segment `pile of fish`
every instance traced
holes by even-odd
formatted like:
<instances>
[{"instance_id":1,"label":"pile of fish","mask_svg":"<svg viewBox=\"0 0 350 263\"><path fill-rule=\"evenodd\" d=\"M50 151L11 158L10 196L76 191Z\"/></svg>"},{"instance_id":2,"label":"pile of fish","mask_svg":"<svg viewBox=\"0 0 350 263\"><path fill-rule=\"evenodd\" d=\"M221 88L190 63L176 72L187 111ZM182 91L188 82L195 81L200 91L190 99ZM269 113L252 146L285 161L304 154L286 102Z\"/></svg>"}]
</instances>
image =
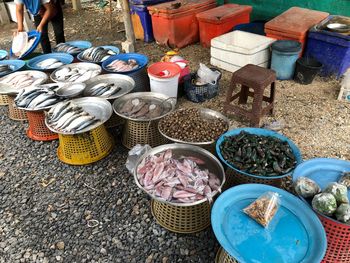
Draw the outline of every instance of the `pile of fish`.
<instances>
[{"instance_id":1,"label":"pile of fish","mask_svg":"<svg viewBox=\"0 0 350 263\"><path fill-rule=\"evenodd\" d=\"M36 64L36 66L42 69L54 69L64 65L60 60L54 58L50 58L41 61Z\"/></svg>"},{"instance_id":2,"label":"pile of fish","mask_svg":"<svg viewBox=\"0 0 350 263\"><path fill-rule=\"evenodd\" d=\"M56 95L55 90L60 86L56 85L58 86L45 87L45 85L41 86L28 87L23 89L22 89L15 99L16 106L22 108L32 109L34 110L44 108L46 108L54 105L61 101L61 98Z\"/></svg>"},{"instance_id":3,"label":"pile of fish","mask_svg":"<svg viewBox=\"0 0 350 263\"><path fill-rule=\"evenodd\" d=\"M225 137L223 142L220 145L220 150L223 158L240 170L252 174L263 176L277 176L286 174L296 167L296 159L288 142L279 139L275 137L252 134L243 131L236 135Z\"/></svg>"},{"instance_id":4,"label":"pile of fish","mask_svg":"<svg viewBox=\"0 0 350 263\"><path fill-rule=\"evenodd\" d=\"M57 131L64 132L78 132L91 126L96 124L100 120L86 112L83 108L70 101L66 102L62 102L58 104L54 107L50 109L50 110L47 114L47 123L49 126Z\"/></svg>"},{"instance_id":5,"label":"pile of fish","mask_svg":"<svg viewBox=\"0 0 350 263\"><path fill-rule=\"evenodd\" d=\"M71 45L67 43L60 43L54 48L55 52L62 52L70 54L75 54L79 53L83 51L82 49L77 47L73 45Z\"/></svg>"},{"instance_id":6,"label":"pile of fish","mask_svg":"<svg viewBox=\"0 0 350 263\"><path fill-rule=\"evenodd\" d=\"M67 66L57 70L54 74L54 76L57 81L70 82L83 82L88 80L96 76L100 73L99 71L94 69L76 68L71 68Z\"/></svg>"},{"instance_id":7,"label":"pile of fish","mask_svg":"<svg viewBox=\"0 0 350 263\"><path fill-rule=\"evenodd\" d=\"M107 65L107 69L111 70L115 72L125 72L133 70L138 68L139 66L139 65L136 60L132 59L127 60L129 61L118 60L119 59L115 60L114 61Z\"/></svg>"},{"instance_id":8,"label":"pile of fish","mask_svg":"<svg viewBox=\"0 0 350 263\"><path fill-rule=\"evenodd\" d=\"M82 53L80 56L80 58L91 62L96 62L96 63L105 61L107 59L111 56L116 54L115 52L109 49L101 47L91 47L82 52Z\"/></svg>"},{"instance_id":9,"label":"pile of fish","mask_svg":"<svg viewBox=\"0 0 350 263\"><path fill-rule=\"evenodd\" d=\"M7 76L2 79L1 82L2 83L6 84L11 85L11 87L15 89L19 89L27 87L33 85L39 84L42 80L41 78L36 78L30 74L24 71L18 74L14 73Z\"/></svg>"},{"instance_id":10,"label":"pile of fish","mask_svg":"<svg viewBox=\"0 0 350 263\"><path fill-rule=\"evenodd\" d=\"M3 75L11 73L13 70L11 66L12 65L5 64L1 64L0 67L0 76Z\"/></svg>"},{"instance_id":11,"label":"pile of fish","mask_svg":"<svg viewBox=\"0 0 350 263\"><path fill-rule=\"evenodd\" d=\"M111 96L116 95L120 90L121 92L122 88L115 85L117 84L114 83L101 83L97 84L90 89L89 90L87 95L92 96L103 97L107 98Z\"/></svg>"},{"instance_id":12,"label":"pile of fish","mask_svg":"<svg viewBox=\"0 0 350 263\"><path fill-rule=\"evenodd\" d=\"M156 118L160 116L164 113L164 108L162 104L161 103L147 102L141 99L132 99L127 101L126 101L119 111L122 114L128 117L139 119L149 119Z\"/></svg>"},{"instance_id":13,"label":"pile of fish","mask_svg":"<svg viewBox=\"0 0 350 263\"><path fill-rule=\"evenodd\" d=\"M204 161L196 157L184 157L176 158L170 149L159 154L148 156L143 160L137 168L137 178L139 182L149 194L160 198L164 200L176 203L192 203L207 198L211 200L220 187L220 180L217 176L205 169L202 169L198 166L206 165Z\"/></svg>"}]
</instances>

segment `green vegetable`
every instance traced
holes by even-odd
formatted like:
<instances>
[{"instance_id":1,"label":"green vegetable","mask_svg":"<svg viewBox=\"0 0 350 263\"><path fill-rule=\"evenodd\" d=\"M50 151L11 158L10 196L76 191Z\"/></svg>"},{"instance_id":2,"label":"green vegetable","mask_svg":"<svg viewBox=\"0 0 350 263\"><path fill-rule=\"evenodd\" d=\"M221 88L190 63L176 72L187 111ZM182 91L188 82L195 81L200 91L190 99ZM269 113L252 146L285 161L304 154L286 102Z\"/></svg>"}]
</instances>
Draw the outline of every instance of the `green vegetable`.
<instances>
[{"instance_id":1,"label":"green vegetable","mask_svg":"<svg viewBox=\"0 0 350 263\"><path fill-rule=\"evenodd\" d=\"M337 203L335 198L332 194L328 193L323 193L315 195L312 201L312 206L315 210L324 215L330 216L336 211L337 207Z\"/></svg>"},{"instance_id":2,"label":"green vegetable","mask_svg":"<svg viewBox=\"0 0 350 263\"><path fill-rule=\"evenodd\" d=\"M335 215L338 221L345 223L349 223L350 225L350 205L348 204L341 204L337 209L335 213Z\"/></svg>"},{"instance_id":3,"label":"green vegetable","mask_svg":"<svg viewBox=\"0 0 350 263\"><path fill-rule=\"evenodd\" d=\"M335 198L337 202L338 206L339 205L343 203L349 203L348 197L347 194L347 187L341 184L337 183L333 182L335 183L330 183L327 187L323 192L332 194Z\"/></svg>"}]
</instances>

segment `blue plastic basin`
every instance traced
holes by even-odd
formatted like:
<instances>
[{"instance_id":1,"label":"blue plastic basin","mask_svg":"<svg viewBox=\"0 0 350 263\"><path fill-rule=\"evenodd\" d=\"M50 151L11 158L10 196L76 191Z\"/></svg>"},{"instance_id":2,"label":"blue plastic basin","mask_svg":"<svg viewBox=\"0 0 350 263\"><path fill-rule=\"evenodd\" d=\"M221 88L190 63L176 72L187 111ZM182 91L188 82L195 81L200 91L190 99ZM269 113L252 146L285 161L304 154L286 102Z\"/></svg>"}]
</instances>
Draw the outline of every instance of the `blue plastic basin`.
<instances>
[{"instance_id":1,"label":"blue plastic basin","mask_svg":"<svg viewBox=\"0 0 350 263\"><path fill-rule=\"evenodd\" d=\"M0 60L4 60L8 55L8 52L5 50L0 50Z\"/></svg>"},{"instance_id":2,"label":"blue plastic basin","mask_svg":"<svg viewBox=\"0 0 350 263\"><path fill-rule=\"evenodd\" d=\"M4 76L20 70L24 68L25 66L25 62L21 60L2 60L1 62L0 60L0 65L11 65L13 71L9 73L5 74L1 74L0 72L0 77L2 77Z\"/></svg>"},{"instance_id":3,"label":"blue plastic basin","mask_svg":"<svg viewBox=\"0 0 350 263\"><path fill-rule=\"evenodd\" d=\"M288 176L292 174L293 170L288 173L282 175L276 176L260 176L248 173L240 170L234 166L230 163L222 156L220 148L221 143L223 143L225 137L230 136L238 135L240 132L245 131L245 132L257 135L267 136L271 136L279 139L282 141L287 141L295 157L298 166L302 161L302 156L300 151L298 147L289 139L281 134L278 133L271 130L264 129L260 128L237 128L239 129L234 129L227 132L221 135L217 141L216 146L216 150L217 154L219 157L226 165L234 170L239 173L244 175L261 179L275 179L284 177Z\"/></svg>"},{"instance_id":4,"label":"blue plastic basin","mask_svg":"<svg viewBox=\"0 0 350 263\"><path fill-rule=\"evenodd\" d=\"M120 51L118 47L115 46L105 45L100 47L102 47L102 48L111 50L112 51L116 53L116 55L118 55ZM94 63L101 64L101 62L94 62L86 60L85 60L81 57L83 52L85 51L80 52L77 56L77 59L82 62L89 62Z\"/></svg>"},{"instance_id":5,"label":"blue plastic basin","mask_svg":"<svg viewBox=\"0 0 350 263\"><path fill-rule=\"evenodd\" d=\"M86 49L92 47L92 43L88 41L81 40L78 40L74 41L69 41L64 43L69 44L73 46L77 47L81 49ZM77 55L80 53L78 52L74 52L76 53L72 53L72 55ZM56 52L59 53L66 53L64 52Z\"/></svg>"},{"instance_id":6,"label":"blue plastic basin","mask_svg":"<svg viewBox=\"0 0 350 263\"><path fill-rule=\"evenodd\" d=\"M54 53L46 54L35 57L31 59L27 62L27 66L28 68L33 70L48 71L52 71L56 68L46 70L41 68L37 66L38 63L46 59L48 59L53 58L58 60L65 64L69 64L73 62L74 58L72 55L64 53L61 53L57 52L59 53Z\"/></svg>"},{"instance_id":7,"label":"blue plastic basin","mask_svg":"<svg viewBox=\"0 0 350 263\"><path fill-rule=\"evenodd\" d=\"M288 40L278 40L271 45L272 52L271 63L271 67L276 73L276 79L283 80L293 79L296 63L302 48L300 43L296 41Z\"/></svg>"},{"instance_id":8,"label":"blue plastic basin","mask_svg":"<svg viewBox=\"0 0 350 263\"><path fill-rule=\"evenodd\" d=\"M31 54L36 48L40 42L41 37L41 33L34 30L27 32L28 36L28 39L30 39L34 37L36 37L36 39L31 47L26 53L22 55L19 59L23 59L27 56ZM14 55L11 47L10 52L10 56L13 57Z\"/></svg>"},{"instance_id":9,"label":"blue plastic basin","mask_svg":"<svg viewBox=\"0 0 350 263\"><path fill-rule=\"evenodd\" d=\"M144 68L148 63L148 58L146 55L135 53L128 53L124 54L121 54L112 56L102 63L102 67L104 71L111 73L116 73L128 75L132 73L136 72ZM121 60L126 61L129 59L133 59L136 60L139 65L139 67L130 71L123 72L119 72L113 71L107 68L107 64L108 65L115 60L117 60L117 59Z\"/></svg>"}]
</instances>

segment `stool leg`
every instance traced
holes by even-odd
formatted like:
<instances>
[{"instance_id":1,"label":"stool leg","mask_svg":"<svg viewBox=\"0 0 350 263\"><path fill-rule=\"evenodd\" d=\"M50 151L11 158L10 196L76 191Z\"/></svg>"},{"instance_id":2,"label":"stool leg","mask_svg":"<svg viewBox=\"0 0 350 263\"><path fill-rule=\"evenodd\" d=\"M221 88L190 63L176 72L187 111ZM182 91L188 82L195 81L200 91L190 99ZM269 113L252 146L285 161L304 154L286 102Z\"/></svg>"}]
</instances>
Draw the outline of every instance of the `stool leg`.
<instances>
[{"instance_id":1,"label":"stool leg","mask_svg":"<svg viewBox=\"0 0 350 263\"><path fill-rule=\"evenodd\" d=\"M254 93L254 96L252 108L252 115L250 123L252 124L250 125L254 127L258 127L260 126L260 122L262 111L263 94L263 90L259 91L255 91Z\"/></svg>"},{"instance_id":2,"label":"stool leg","mask_svg":"<svg viewBox=\"0 0 350 263\"><path fill-rule=\"evenodd\" d=\"M248 99L249 89L250 88L244 85L242 85L241 88L241 90L238 103L241 104L246 104Z\"/></svg>"},{"instance_id":3,"label":"stool leg","mask_svg":"<svg viewBox=\"0 0 350 263\"><path fill-rule=\"evenodd\" d=\"M272 109L271 107L270 114L273 115L274 113L274 108L275 92L275 82L272 82L271 85L270 98L270 102L272 105Z\"/></svg>"},{"instance_id":4,"label":"stool leg","mask_svg":"<svg viewBox=\"0 0 350 263\"><path fill-rule=\"evenodd\" d=\"M226 97L226 101L224 107L224 113L226 114L229 108L229 106L232 100L232 96L235 85L233 78L231 80L230 86L227 91Z\"/></svg>"}]
</instances>

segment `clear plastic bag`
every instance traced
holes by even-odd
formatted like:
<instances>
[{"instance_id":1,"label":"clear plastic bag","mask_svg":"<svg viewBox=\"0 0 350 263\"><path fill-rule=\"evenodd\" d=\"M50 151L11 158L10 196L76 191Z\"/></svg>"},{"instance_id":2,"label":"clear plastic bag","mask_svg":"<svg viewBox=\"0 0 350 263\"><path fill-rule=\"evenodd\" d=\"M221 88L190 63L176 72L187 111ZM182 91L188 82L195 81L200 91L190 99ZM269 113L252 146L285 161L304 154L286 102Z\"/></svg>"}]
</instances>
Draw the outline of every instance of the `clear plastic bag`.
<instances>
[{"instance_id":1,"label":"clear plastic bag","mask_svg":"<svg viewBox=\"0 0 350 263\"><path fill-rule=\"evenodd\" d=\"M127 160L125 165L129 172L132 173L133 173L137 163L140 157L144 155L145 153L149 152L152 148L148 145L143 145L137 144L129 151Z\"/></svg>"},{"instance_id":2,"label":"clear plastic bag","mask_svg":"<svg viewBox=\"0 0 350 263\"><path fill-rule=\"evenodd\" d=\"M221 74L219 71L214 71L209 68L205 65L201 63L200 62L200 66L197 72L197 76L199 77L200 81L201 82L205 84L210 83L215 85L219 78L220 78Z\"/></svg>"},{"instance_id":3,"label":"clear plastic bag","mask_svg":"<svg viewBox=\"0 0 350 263\"><path fill-rule=\"evenodd\" d=\"M350 172L343 172L342 176L341 177L338 182L338 183L343 185L346 186L349 190L350 186Z\"/></svg>"},{"instance_id":4,"label":"clear plastic bag","mask_svg":"<svg viewBox=\"0 0 350 263\"><path fill-rule=\"evenodd\" d=\"M309 178L305 177L299 177L295 183L294 188L295 192L299 195L305 198L309 198L313 197L317 194L321 192L321 190L318 184Z\"/></svg>"},{"instance_id":5,"label":"clear plastic bag","mask_svg":"<svg viewBox=\"0 0 350 263\"><path fill-rule=\"evenodd\" d=\"M275 215L280 205L280 198L278 194L279 193L271 192L267 192L258 197L255 201L245 208L244 207L243 212L253 219L258 223L264 227L267 227Z\"/></svg>"}]
</instances>

